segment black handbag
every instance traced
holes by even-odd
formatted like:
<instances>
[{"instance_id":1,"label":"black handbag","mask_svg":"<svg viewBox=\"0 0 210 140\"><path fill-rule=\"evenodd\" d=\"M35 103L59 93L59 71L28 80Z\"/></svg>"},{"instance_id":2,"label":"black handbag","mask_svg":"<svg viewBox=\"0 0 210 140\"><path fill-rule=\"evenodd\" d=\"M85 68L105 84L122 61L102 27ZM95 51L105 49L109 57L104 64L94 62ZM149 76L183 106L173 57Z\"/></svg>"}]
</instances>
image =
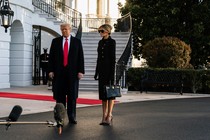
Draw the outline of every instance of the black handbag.
<instances>
[{"instance_id":1,"label":"black handbag","mask_svg":"<svg viewBox=\"0 0 210 140\"><path fill-rule=\"evenodd\" d=\"M114 76L114 85L111 84L111 80L109 84L110 85L106 85L105 88L107 94L107 98L117 97L121 97L122 96L121 91L121 86L117 84L116 83L116 76L115 74ZM116 70L115 68L115 73L116 75Z\"/></svg>"},{"instance_id":2,"label":"black handbag","mask_svg":"<svg viewBox=\"0 0 210 140\"><path fill-rule=\"evenodd\" d=\"M116 83L116 77L114 74L114 85L111 84L111 80L109 84L110 85L106 85L105 88L107 94L107 98L117 97L121 97L122 96L121 91L121 86L117 84ZM116 68L115 70L115 75L116 73Z\"/></svg>"},{"instance_id":3,"label":"black handbag","mask_svg":"<svg viewBox=\"0 0 210 140\"><path fill-rule=\"evenodd\" d=\"M107 98L116 97L121 97L122 96L121 93L121 87L118 85L108 85L110 86L106 86L106 88Z\"/></svg>"}]
</instances>

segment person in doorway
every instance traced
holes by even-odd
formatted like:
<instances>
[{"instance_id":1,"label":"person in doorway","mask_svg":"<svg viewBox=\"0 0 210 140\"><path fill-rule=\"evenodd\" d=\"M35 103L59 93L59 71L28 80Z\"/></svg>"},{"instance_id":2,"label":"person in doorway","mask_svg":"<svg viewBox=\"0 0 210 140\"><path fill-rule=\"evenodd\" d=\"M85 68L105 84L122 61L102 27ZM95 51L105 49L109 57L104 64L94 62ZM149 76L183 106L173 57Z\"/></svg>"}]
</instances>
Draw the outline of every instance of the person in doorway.
<instances>
[{"instance_id":1,"label":"person in doorway","mask_svg":"<svg viewBox=\"0 0 210 140\"><path fill-rule=\"evenodd\" d=\"M62 34L62 36L53 39L51 45L49 59L49 77L53 79L52 83L52 87L53 97L56 101L56 103L63 103L64 105L67 109L67 113L69 121L69 124L77 124L76 117L76 101L78 97L79 80L83 77L84 73L84 57L82 44L81 40L70 35L71 30L71 26L67 23L64 23L60 25L60 29ZM67 105L66 103L67 100Z\"/></svg>"},{"instance_id":2,"label":"person in doorway","mask_svg":"<svg viewBox=\"0 0 210 140\"><path fill-rule=\"evenodd\" d=\"M40 66L42 70L42 75L43 85L47 85L48 79L48 66L49 54L47 53L47 49L49 48L43 48L44 53L40 55L40 62L41 60Z\"/></svg>"},{"instance_id":3,"label":"person in doorway","mask_svg":"<svg viewBox=\"0 0 210 140\"><path fill-rule=\"evenodd\" d=\"M110 34L111 34L112 27L108 24L103 24L98 28L98 32L99 32L102 39L99 41L97 51L98 52L96 68L95 73L95 77L94 75L95 80L98 80L99 84L98 88L99 92L99 99L102 100L102 110L103 114L101 123L99 124L102 125L111 125L113 117L112 114L114 103L115 98L107 98L106 93L107 95L106 91L105 86L110 84L112 85L114 84L114 80L116 55L116 42L115 40L111 38Z\"/></svg>"}]
</instances>

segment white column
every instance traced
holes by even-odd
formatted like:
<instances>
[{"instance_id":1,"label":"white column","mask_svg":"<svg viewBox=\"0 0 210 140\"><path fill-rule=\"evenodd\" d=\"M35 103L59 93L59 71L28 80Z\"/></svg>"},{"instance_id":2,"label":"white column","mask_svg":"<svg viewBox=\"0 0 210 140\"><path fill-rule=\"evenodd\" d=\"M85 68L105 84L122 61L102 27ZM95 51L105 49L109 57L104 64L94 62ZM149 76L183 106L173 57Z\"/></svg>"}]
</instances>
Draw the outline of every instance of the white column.
<instances>
[{"instance_id":1,"label":"white column","mask_svg":"<svg viewBox=\"0 0 210 140\"><path fill-rule=\"evenodd\" d=\"M109 0L107 0L107 17L110 17L110 4Z\"/></svg>"},{"instance_id":2,"label":"white column","mask_svg":"<svg viewBox=\"0 0 210 140\"><path fill-rule=\"evenodd\" d=\"M66 0L68 1L65 1L65 5L70 7L70 0Z\"/></svg>"},{"instance_id":3,"label":"white column","mask_svg":"<svg viewBox=\"0 0 210 140\"><path fill-rule=\"evenodd\" d=\"M72 1L74 0L66 0L65 2L67 3L65 4L71 8L72 8Z\"/></svg>"},{"instance_id":4,"label":"white column","mask_svg":"<svg viewBox=\"0 0 210 140\"><path fill-rule=\"evenodd\" d=\"M75 0L75 10L78 10L77 4L78 2L78 0Z\"/></svg>"},{"instance_id":5,"label":"white column","mask_svg":"<svg viewBox=\"0 0 210 140\"><path fill-rule=\"evenodd\" d=\"M87 18L91 17L90 16L90 12L89 8L90 4L90 1L88 0L87 3Z\"/></svg>"},{"instance_id":6,"label":"white column","mask_svg":"<svg viewBox=\"0 0 210 140\"><path fill-rule=\"evenodd\" d=\"M105 22L106 24L110 24L110 10L109 6L110 8L110 4L109 0L107 0L107 4L106 9L107 7L106 12L107 12L106 15Z\"/></svg>"},{"instance_id":7,"label":"white column","mask_svg":"<svg viewBox=\"0 0 210 140\"><path fill-rule=\"evenodd\" d=\"M103 6L102 0L97 0L97 17L100 18L102 17L102 4Z\"/></svg>"}]
</instances>

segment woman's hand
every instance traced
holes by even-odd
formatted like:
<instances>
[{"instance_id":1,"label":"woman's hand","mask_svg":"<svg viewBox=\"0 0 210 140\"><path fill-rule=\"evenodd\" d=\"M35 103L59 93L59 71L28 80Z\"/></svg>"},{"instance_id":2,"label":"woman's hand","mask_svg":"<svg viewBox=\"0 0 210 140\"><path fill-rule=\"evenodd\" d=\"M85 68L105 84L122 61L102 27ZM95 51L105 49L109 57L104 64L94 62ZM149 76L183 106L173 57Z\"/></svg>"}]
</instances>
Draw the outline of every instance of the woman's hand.
<instances>
[{"instance_id":1,"label":"woman's hand","mask_svg":"<svg viewBox=\"0 0 210 140\"><path fill-rule=\"evenodd\" d=\"M97 80L98 80L98 76L97 72L94 76L94 79Z\"/></svg>"},{"instance_id":2,"label":"woman's hand","mask_svg":"<svg viewBox=\"0 0 210 140\"><path fill-rule=\"evenodd\" d=\"M78 79L81 80L79 79L83 78L84 74L82 73L78 73Z\"/></svg>"}]
</instances>

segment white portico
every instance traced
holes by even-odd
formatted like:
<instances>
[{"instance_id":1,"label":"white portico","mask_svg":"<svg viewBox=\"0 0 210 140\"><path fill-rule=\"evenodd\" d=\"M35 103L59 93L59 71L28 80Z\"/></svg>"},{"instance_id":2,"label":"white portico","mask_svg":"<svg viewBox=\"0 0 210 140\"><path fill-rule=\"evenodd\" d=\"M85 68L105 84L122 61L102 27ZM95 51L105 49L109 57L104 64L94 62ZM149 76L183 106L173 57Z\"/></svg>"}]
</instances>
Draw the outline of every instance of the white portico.
<instances>
[{"instance_id":1,"label":"white portico","mask_svg":"<svg viewBox=\"0 0 210 140\"><path fill-rule=\"evenodd\" d=\"M108 17L113 18L118 18L118 7L117 3L122 1L118 0L20 0L10 0L10 6L14 13L13 21L12 26L8 28L8 32L6 34L3 27L0 27L0 89L5 88L9 88L12 86L27 86L32 85L33 79L33 59L34 51L33 53L34 45L33 26L41 27L48 35L55 36L60 34L59 26L60 22L54 22L52 17L45 13L39 15L36 10L37 10L33 3L43 1L50 5L51 3L56 1L60 3L56 3L53 7L42 7L43 9L46 8L49 10L49 8L54 8L57 10L55 14L59 14L59 16L63 17L62 12L66 12L60 4L61 3L71 8L76 10L80 12L81 11L83 15L82 18L87 18L104 19ZM96 28L103 22L101 22L94 27ZM49 46L50 40L47 45L42 47ZM43 37L42 42L46 40ZM113 13L117 14L117 16L113 15ZM94 25L90 21L90 25ZM114 10L116 12L111 12ZM85 29L85 26L82 27Z\"/></svg>"},{"instance_id":2,"label":"white portico","mask_svg":"<svg viewBox=\"0 0 210 140\"><path fill-rule=\"evenodd\" d=\"M83 18L96 18L94 17L101 18L110 17L115 18L119 18L120 16L119 7L118 5L119 3L124 4L125 2L125 0L73 0L73 2L72 7L77 10L83 13Z\"/></svg>"}]
</instances>

